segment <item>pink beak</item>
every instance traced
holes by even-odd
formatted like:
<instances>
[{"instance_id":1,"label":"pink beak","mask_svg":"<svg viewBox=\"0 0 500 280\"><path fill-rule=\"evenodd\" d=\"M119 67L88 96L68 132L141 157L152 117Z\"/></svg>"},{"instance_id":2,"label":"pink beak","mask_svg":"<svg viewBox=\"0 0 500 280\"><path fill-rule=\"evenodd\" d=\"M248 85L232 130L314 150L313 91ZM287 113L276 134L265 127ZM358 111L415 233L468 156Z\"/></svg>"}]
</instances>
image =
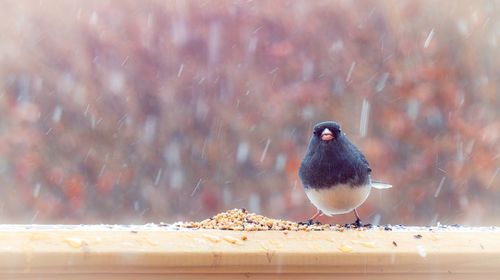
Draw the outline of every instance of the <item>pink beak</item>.
<instances>
[{"instance_id":1,"label":"pink beak","mask_svg":"<svg viewBox=\"0 0 500 280\"><path fill-rule=\"evenodd\" d=\"M329 141L333 139L334 137L333 138L333 133L327 128L326 128L322 131L321 138L324 141Z\"/></svg>"}]
</instances>

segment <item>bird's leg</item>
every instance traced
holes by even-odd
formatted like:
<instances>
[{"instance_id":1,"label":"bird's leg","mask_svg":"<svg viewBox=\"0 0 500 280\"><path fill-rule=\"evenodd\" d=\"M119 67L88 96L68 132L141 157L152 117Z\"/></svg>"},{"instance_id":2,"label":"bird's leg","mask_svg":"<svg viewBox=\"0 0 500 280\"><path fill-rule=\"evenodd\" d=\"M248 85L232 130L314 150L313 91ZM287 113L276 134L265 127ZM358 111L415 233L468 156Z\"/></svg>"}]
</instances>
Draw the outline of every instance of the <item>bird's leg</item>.
<instances>
[{"instance_id":1,"label":"bird's leg","mask_svg":"<svg viewBox=\"0 0 500 280\"><path fill-rule=\"evenodd\" d=\"M362 227L363 225L363 224L360 218L359 214L358 214L356 209L353 210L353 211L356 217L356 221L353 224L358 227Z\"/></svg>"},{"instance_id":2,"label":"bird's leg","mask_svg":"<svg viewBox=\"0 0 500 280\"><path fill-rule=\"evenodd\" d=\"M323 215L322 211L318 209L316 213L308 220L308 224L311 225L313 224L315 219Z\"/></svg>"}]
</instances>

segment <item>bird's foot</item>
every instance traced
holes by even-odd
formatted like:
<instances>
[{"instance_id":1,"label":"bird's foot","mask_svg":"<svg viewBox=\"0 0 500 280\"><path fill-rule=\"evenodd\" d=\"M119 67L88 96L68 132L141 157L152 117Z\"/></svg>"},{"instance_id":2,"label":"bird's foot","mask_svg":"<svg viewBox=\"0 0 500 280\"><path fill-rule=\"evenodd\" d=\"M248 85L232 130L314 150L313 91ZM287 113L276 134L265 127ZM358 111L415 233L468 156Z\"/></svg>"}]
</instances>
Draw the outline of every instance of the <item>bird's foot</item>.
<instances>
[{"instance_id":1,"label":"bird's foot","mask_svg":"<svg viewBox=\"0 0 500 280\"><path fill-rule=\"evenodd\" d=\"M299 225L304 225L309 226L313 225L314 221L313 219L309 219L305 221L298 222Z\"/></svg>"},{"instance_id":2,"label":"bird's foot","mask_svg":"<svg viewBox=\"0 0 500 280\"><path fill-rule=\"evenodd\" d=\"M322 211L318 209L316 213L308 220L304 222L298 222L299 225L305 225L310 226L314 224L319 225L321 225L322 224L318 221L314 222L315 219L323 215Z\"/></svg>"},{"instance_id":3,"label":"bird's foot","mask_svg":"<svg viewBox=\"0 0 500 280\"><path fill-rule=\"evenodd\" d=\"M317 221L312 220L314 219L310 219L302 222L298 222L299 225L304 225L308 226L317 225L321 225L321 222Z\"/></svg>"},{"instance_id":4,"label":"bird's foot","mask_svg":"<svg viewBox=\"0 0 500 280\"><path fill-rule=\"evenodd\" d=\"M344 227L347 228L357 229L358 228L372 228L373 226L373 225L369 223L365 224L360 220L356 220L356 221L350 224L345 224Z\"/></svg>"},{"instance_id":5,"label":"bird's foot","mask_svg":"<svg viewBox=\"0 0 500 280\"><path fill-rule=\"evenodd\" d=\"M364 226L362 221L361 221L358 217L354 223L352 223L352 227L353 226L357 228L360 228Z\"/></svg>"}]
</instances>

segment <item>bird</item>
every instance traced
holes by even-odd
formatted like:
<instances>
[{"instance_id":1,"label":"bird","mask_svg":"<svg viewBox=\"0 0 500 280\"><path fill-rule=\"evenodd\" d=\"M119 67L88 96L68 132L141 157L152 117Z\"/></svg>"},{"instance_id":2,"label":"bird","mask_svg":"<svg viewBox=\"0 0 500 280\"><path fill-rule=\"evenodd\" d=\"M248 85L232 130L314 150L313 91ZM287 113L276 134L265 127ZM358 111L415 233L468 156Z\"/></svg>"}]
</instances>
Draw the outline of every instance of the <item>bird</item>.
<instances>
[{"instance_id":1,"label":"bird","mask_svg":"<svg viewBox=\"0 0 500 280\"><path fill-rule=\"evenodd\" d=\"M347 137L337 122L333 121L318 122L314 127L312 135L304 157L300 165L298 174L304 187L305 193L312 204L317 208L317 212L308 220L309 225L313 223L316 218L323 215L331 216L353 212L356 218L354 225L359 226L363 225L360 217L356 209L365 202L372 188L381 189L389 189L392 185L372 180L371 175L372 170L367 160L363 154Z\"/></svg>"}]
</instances>

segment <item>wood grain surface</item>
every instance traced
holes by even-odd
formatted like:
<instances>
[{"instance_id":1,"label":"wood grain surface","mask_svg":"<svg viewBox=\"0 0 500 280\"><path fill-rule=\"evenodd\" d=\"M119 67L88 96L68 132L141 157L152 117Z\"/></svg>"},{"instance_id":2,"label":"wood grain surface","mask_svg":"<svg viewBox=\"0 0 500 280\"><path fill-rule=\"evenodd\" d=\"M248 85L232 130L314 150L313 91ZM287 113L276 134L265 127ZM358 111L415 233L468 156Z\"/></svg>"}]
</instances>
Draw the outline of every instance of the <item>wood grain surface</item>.
<instances>
[{"instance_id":1,"label":"wood grain surface","mask_svg":"<svg viewBox=\"0 0 500 280\"><path fill-rule=\"evenodd\" d=\"M334 279L420 279L424 278L441 279L470 279L481 276L491 279L500 279L500 230L491 228L460 228L449 230L421 228L387 231L377 229L362 231L358 230L305 232L264 231L258 232L202 230L182 231L144 226L20 226L0 226L0 279L165 279L168 275L173 279L276 279Z\"/></svg>"}]
</instances>

